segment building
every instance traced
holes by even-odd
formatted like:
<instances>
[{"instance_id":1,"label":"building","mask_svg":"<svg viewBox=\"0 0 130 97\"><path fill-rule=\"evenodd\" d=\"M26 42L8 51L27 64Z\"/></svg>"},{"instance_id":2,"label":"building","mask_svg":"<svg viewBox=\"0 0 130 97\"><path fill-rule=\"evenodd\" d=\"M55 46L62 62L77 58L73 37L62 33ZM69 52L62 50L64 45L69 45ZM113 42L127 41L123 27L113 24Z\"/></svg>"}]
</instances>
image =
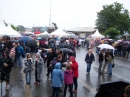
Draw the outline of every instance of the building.
<instances>
[{"instance_id":1,"label":"building","mask_svg":"<svg viewBox=\"0 0 130 97\"><path fill-rule=\"evenodd\" d=\"M50 26L45 26L47 27L32 27L32 32L40 31L42 33L46 31L49 33L53 32L54 31L54 27Z\"/></svg>"},{"instance_id":2,"label":"building","mask_svg":"<svg viewBox=\"0 0 130 97\"><path fill-rule=\"evenodd\" d=\"M84 38L92 34L96 31L97 28L95 27L78 27L76 28L75 28L67 30L67 32L72 32L77 35L79 35L79 36Z\"/></svg>"}]
</instances>

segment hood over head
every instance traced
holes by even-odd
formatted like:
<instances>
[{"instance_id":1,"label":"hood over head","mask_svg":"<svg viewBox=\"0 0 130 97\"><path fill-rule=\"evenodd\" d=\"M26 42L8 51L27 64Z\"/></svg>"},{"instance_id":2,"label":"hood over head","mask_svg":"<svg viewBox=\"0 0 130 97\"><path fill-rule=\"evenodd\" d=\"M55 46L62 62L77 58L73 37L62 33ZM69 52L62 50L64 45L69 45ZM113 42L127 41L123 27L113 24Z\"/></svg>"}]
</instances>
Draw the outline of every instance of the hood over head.
<instances>
[{"instance_id":1,"label":"hood over head","mask_svg":"<svg viewBox=\"0 0 130 97\"><path fill-rule=\"evenodd\" d=\"M72 62L76 61L75 60L75 57L73 56L72 56L68 59Z\"/></svg>"},{"instance_id":2,"label":"hood over head","mask_svg":"<svg viewBox=\"0 0 130 97\"><path fill-rule=\"evenodd\" d=\"M7 56L9 56L9 52L10 51L6 50L3 52L6 53Z\"/></svg>"},{"instance_id":3,"label":"hood over head","mask_svg":"<svg viewBox=\"0 0 130 97\"><path fill-rule=\"evenodd\" d=\"M41 58L41 54L38 52L35 54L40 58Z\"/></svg>"},{"instance_id":4,"label":"hood over head","mask_svg":"<svg viewBox=\"0 0 130 97\"><path fill-rule=\"evenodd\" d=\"M61 63L59 61L57 64L56 62L55 69L60 69L61 67Z\"/></svg>"}]
</instances>

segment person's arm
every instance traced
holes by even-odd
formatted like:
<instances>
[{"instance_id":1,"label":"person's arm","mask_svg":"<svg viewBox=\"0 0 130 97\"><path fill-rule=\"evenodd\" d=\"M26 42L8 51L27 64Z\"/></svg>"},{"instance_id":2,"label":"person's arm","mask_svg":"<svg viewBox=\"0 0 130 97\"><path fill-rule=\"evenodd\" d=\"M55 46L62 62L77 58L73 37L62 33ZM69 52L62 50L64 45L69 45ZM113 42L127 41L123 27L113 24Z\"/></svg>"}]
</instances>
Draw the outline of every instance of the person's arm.
<instances>
[{"instance_id":1,"label":"person's arm","mask_svg":"<svg viewBox=\"0 0 130 97\"><path fill-rule=\"evenodd\" d=\"M87 61L88 57L86 53L85 61Z\"/></svg>"}]
</instances>

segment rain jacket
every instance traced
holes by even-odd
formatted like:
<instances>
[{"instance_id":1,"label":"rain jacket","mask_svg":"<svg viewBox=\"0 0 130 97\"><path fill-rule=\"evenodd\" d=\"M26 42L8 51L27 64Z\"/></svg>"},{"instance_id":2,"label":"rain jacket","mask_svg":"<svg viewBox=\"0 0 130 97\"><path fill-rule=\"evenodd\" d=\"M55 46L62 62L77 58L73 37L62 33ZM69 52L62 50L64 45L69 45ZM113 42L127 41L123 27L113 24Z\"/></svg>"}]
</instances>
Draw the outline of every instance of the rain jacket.
<instances>
[{"instance_id":1,"label":"rain jacket","mask_svg":"<svg viewBox=\"0 0 130 97\"><path fill-rule=\"evenodd\" d=\"M78 64L75 59L74 56L72 56L68 59L70 59L72 63L71 68L73 70L74 74L73 78L74 77L78 77L79 73L78 75L78 66L79 68Z\"/></svg>"},{"instance_id":2,"label":"rain jacket","mask_svg":"<svg viewBox=\"0 0 130 97\"><path fill-rule=\"evenodd\" d=\"M59 63L60 62L56 63L55 69L53 70L52 75L52 87L62 87L63 81L64 77L63 79L63 73L61 69L60 70L61 64Z\"/></svg>"},{"instance_id":3,"label":"rain jacket","mask_svg":"<svg viewBox=\"0 0 130 97\"><path fill-rule=\"evenodd\" d=\"M64 73L64 83L67 84L73 84L73 76L74 74L72 70L66 70Z\"/></svg>"},{"instance_id":4,"label":"rain jacket","mask_svg":"<svg viewBox=\"0 0 130 97\"><path fill-rule=\"evenodd\" d=\"M37 79L40 80L41 78L41 74L43 69L44 63L44 62L40 54L41 53L36 53L36 55L40 57L38 61L35 61L35 65L36 69L35 67L35 73L37 70Z\"/></svg>"},{"instance_id":5,"label":"rain jacket","mask_svg":"<svg viewBox=\"0 0 130 97\"><path fill-rule=\"evenodd\" d=\"M26 57L24 60L25 68L23 68L27 71L29 70L32 71L33 69L33 62L31 57L29 61L27 58L27 56L29 53L28 54L27 52Z\"/></svg>"}]
</instances>

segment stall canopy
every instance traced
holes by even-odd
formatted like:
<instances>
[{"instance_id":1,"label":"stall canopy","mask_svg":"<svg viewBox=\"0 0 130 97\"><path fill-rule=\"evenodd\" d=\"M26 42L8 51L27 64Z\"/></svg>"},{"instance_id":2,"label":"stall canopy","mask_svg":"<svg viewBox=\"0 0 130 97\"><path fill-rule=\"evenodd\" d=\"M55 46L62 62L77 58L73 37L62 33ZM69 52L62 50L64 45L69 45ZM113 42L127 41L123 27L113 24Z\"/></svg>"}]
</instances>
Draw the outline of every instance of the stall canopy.
<instances>
[{"instance_id":1,"label":"stall canopy","mask_svg":"<svg viewBox=\"0 0 130 97\"><path fill-rule=\"evenodd\" d=\"M11 33L11 37L21 37L21 34L20 34L16 31L12 29L11 25L8 25L7 28L10 35Z\"/></svg>"},{"instance_id":2,"label":"stall canopy","mask_svg":"<svg viewBox=\"0 0 130 97\"><path fill-rule=\"evenodd\" d=\"M42 35L48 35L50 34L46 31L41 34Z\"/></svg>"},{"instance_id":3,"label":"stall canopy","mask_svg":"<svg viewBox=\"0 0 130 97\"><path fill-rule=\"evenodd\" d=\"M17 31L13 30L11 26L9 24L7 28L2 20L0 22L0 37L5 36L3 35L7 35L11 37L21 37L21 36Z\"/></svg>"},{"instance_id":4,"label":"stall canopy","mask_svg":"<svg viewBox=\"0 0 130 97\"><path fill-rule=\"evenodd\" d=\"M92 35L91 34L92 38L104 38L106 36L101 35L98 30L98 28L95 33Z\"/></svg>"},{"instance_id":5,"label":"stall canopy","mask_svg":"<svg viewBox=\"0 0 130 97\"><path fill-rule=\"evenodd\" d=\"M69 35L60 29L57 29L57 30L51 33L50 35L63 36L67 36Z\"/></svg>"}]
</instances>

